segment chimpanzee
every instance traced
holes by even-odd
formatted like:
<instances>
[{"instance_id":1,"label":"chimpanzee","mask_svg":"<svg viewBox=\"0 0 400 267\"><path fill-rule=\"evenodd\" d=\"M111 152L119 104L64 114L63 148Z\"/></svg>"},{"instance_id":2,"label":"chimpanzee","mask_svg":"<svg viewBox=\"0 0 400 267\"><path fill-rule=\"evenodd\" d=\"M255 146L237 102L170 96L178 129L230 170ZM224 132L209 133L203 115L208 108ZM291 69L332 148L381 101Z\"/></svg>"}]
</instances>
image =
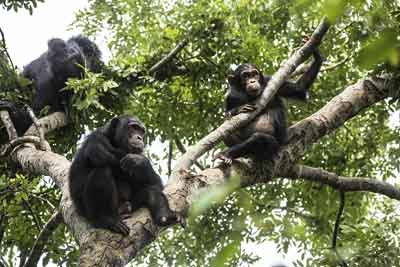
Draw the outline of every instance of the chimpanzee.
<instances>
[{"instance_id":1,"label":"chimpanzee","mask_svg":"<svg viewBox=\"0 0 400 267\"><path fill-rule=\"evenodd\" d=\"M105 228L125 235L129 234L129 229L122 220L123 212L130 212L144 206L148 208L157 225L165 226L177 221L175 213L171 211L166 196L162 193L163 187L162 182L159 176L154 170L149 160L143 155L145 128L142 122L137 117L123 115L114 118L104 126L97 129L88 136L76 154L71 166L69 176L69 187L71 196L79 214L86 218L94 227Z\"/></svg>"},{"instance_id":2,"label":"chimpanzee","mask_svg":"<svg viewBox=\"0 0 400 267\"><path fill-rule=\"evenodd\" d=\"M65 86L68 78L79 78L83 75L84 71L83 67L95 72L99 71L102 63L100 59L101 53L96 44L83 36L79 35L71 38L67 41L57 38L52 39L48 41L48 50L38 58L34 60L25 67L22 74L25 77L34 81L36 88L33 101L30 105L37 116L44 107L49 106L49 112L63 111L67 113L67 107L71 92L62 90ZM11 118L17 131L18 135L22 135L29 127L33 123L26 111L16 104L9 101L0 101L0 109L4 109L10 112Z\"/></svg>"},{"instance_id":3,"label":"chimpanzee","mask_svg":"<svg viewBox=\"0 0 400 267\"><path fill-rule=\"evenodd\" d=\"M277 152L280 146L286 142L287 137L286 114L286 109L283 102L282 97L306 101L308 97L308 92L318 73L322 64L323 59L317 47L313 53L314 61L307 71L295 82L285 82L279 89L277 93L264 110L248 125L236 131L224 139L224 142L229 148L215 156L227 164L231 164L232 160L239 157L250 156L259 160L265 160L272 159ZM259 98L271 77L269 76L264 76L260 70L255 66L251 64L241 64L236 69L232 75L228 76L229 87L226 96L226 115L231 116L246 112L253 112L256 108L254 102Z\"/></svg>"}]
</instances>

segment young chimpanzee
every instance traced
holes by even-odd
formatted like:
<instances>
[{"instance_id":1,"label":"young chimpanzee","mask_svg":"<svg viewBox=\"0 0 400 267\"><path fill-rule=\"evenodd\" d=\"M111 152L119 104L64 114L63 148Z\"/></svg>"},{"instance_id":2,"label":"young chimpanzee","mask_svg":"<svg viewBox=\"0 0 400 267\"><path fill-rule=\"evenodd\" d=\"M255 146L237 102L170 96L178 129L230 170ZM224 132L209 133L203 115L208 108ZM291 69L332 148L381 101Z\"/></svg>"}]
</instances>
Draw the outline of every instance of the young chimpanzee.
<instances>
[{"instance_id":1,"label":"young chimpanzee","mask_svg":"<svg viewBox=\"0 0 400 267\"><path fill-rule=\"evenodd\" d=\"M280 146L286 142L287 135L286 116L286 110L282 98L283 97L306 101L308 97L308 92L320 69L323 60L317 48L313 51L314 61L310 67L295 83L291 82L285 82L279 89L277 93L264 110L251 122L247 126L240 129L224 139L224 142L229 148L215 156L227 164L231 163L233 159L245 156L250 156L260 160L272 159L277 152ZM271 77L269 76L264 76L260 70L255 66L251 64L242 64L236 68L233 75L228 76L229 87L226 96L226 112L227 116L231 116L246 112L251 112L256 109L254 102L259 98Z\"/></svg>"},{"instance_id":2,"label":"young chimpanzee","mask_svg":"<svg viewBox=\"0 0 400 267\"><path fill-rule=\"evenodd\" d=\"M33 101L31 104L33 110L37 116L44 107L49 106L49 112L52 113L58 111L68 112L66 110L71 93L68 91L61 90L65 87L68 78L81 78L84 72L83 67L95 72L99 71L101 64L101 53L96 44L91 41L87 38L79 35L71 38L66 42L61 39L55 38L48 41L48 50L38 58L34 60L26 66L23 71L23 76L34 81L36 89ZM23 135L33 122L25 110L21 107L9 101L0 101L0 108L9 111L12 120L17 131L18 135Z\"/></svg>"},{"instance_id":3,"label":"young chimpanzee","mask_svg":"<svg viewBox=\"0 0 400 267\"><path fill-rule=\"evenodd\" d=\"M166 196L162 193L163 187L162 182L159 176L154 170L149 160L143 155L145 128L142 122L135 117L124 115L114 118L104 126L96 130L88 136L75 156L70 169L69 178L70 194L79 214L84 217L96 227L109 229L124 235L129 234L129 229L123 221L121 212L130 212L142 207L148 207L156 224L162 226L168 225L177 221L175 213L171 211Z\"/></svg>"}]
</instances>

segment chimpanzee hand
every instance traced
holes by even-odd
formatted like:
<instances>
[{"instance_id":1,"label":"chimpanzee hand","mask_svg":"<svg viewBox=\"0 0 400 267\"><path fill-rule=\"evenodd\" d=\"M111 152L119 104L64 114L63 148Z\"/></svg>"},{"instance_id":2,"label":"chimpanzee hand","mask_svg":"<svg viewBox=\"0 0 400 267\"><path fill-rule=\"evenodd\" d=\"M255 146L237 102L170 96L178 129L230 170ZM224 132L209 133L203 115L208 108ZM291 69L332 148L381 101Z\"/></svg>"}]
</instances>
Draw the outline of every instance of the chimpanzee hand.
<instances>
[{"instance_id":1,"label":"chimpanzee hand","mask_svg":"<svg viewBox=\"0 0 400 267\"><path fill-rule=\"evenodd\" d=\"M316 60L321 62L325 61L325 59L321 54L319 50L318 46L316 46L313 51L313 55L315 59ZM302 44L304 44L310 40L311 40L311 36L309 35L303 35L302 38Z\"/></svg>"},{"instance_id":2,"label":"chimpanzee hand","mask_svg":"<svg viewBox=\"0 0 400 267\"><path fill-rule=\"evenodd\" d=\"M140 154L128 154L120 160L120 165L122 170L126 172L131 176L134 172L147 166L150 164L149 160L144 156Z\"/></svg>"},{"instance_id":3,"label":"chimpanzee hand","mask_svg":"<svg viewBox=\"0 0 400 267\"><path fill-rule=\"evenodd\" d=\"M212 161L221 160L223 164L228 165L228 166L232 164L233 160L234 159L231 159L228 155L228 150L230 149L226 150L220 152L216 155L213 157Z\"/></svg>"},{"instance_id":4,"label":"chimpanzee hand","mask_svg":"<svg viewBox=\"0 0 400 267\"><path fill-rule=\"evenodd\" d=\"M250 113L256 110L257 108L255 104L246 104L242 106L241 106L238 111L238 113Z\"/></svg>"}]
</instances>

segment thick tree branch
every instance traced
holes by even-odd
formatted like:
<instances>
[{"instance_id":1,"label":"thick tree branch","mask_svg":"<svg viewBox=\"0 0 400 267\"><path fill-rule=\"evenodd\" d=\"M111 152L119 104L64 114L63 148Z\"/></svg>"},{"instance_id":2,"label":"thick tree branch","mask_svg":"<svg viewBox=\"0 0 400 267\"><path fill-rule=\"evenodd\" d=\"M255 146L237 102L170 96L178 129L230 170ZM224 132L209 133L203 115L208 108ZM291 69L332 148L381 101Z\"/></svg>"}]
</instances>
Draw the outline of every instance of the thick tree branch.
<instances>
[{"instance_id":1,"label":"thick tree branch","mask_svg":"<svg viewBox=\"0 0 400 267\"><path fill-rule=\"evenodd\" d=\"M183 154L185 154L187 150L186 149L184 145L182 143L178 138L175 138L175 143L179 151ZM204 168L198 161L194 161L194 163L200 170L204 170Z\"/></svg>"},{"instance_id":2,"label":"thick tree branch","mask_svg":"<svg viewBox=\"0 0 400 267\"><path fill-rule=\"evenodd\" d=\"M43 250L47 242L51 235L58 226L62 221L62 217L61 212L57 211L56 211L45 225L39 234L31 250L27 260L24 265L24 267L36 267L41 256L43 252Z\"/></svg>"},{"instance_id":3,"label":"thick tree branch","mask_svg":"<svg viewBox=\"0 0 400 267\"><path fill-rule=\"evenodd\" d=\"M63 127L67 125L68 121L66 114L62 112L55 112L48 115L37 120L37 123L41 126L39 127L43 130L43 134L47 134L47 133L59 128ZM33 124L25 133L24 135L33 135L40 136L35 125Z\"/></svg>"}]
</instances>

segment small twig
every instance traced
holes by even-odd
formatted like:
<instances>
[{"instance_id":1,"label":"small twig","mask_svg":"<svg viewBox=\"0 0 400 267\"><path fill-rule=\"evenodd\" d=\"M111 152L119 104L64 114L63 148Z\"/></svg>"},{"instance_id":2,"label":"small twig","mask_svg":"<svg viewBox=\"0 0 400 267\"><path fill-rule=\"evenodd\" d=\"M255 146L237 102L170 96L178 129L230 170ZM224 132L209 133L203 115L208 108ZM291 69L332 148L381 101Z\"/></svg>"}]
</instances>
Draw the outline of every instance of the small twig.
<instances>
[{"instance_id":1,"label":"small twig","mask_svg":"<svg viewBox=\"0 0 400 267\"><path fill-rule=\"evenodd\" d=\"M169 143L168 160L168 178L171 174L172 170L172 165L173 149L173 141L170 141Z\"/></svg>"},{"instance_id":2,"label":"small twig","mask_svg":"<svg viewBox=\"0 0 400 267\"><path fill-rule=\"evenodd\" d=\"M23 204L28 210L32 217L36 227L38 230L39 231L40 231L42 223L38 217L37 217L28 201L27 201L23 199L22 200Z\"/></svg>"},{"instance_id":3,"label":"small twig","mask_svg":"<svg viewBox=\"0 0 400 267\"><path fill-rule=\"evenodd\" d=\"M348 56L336 63L331 65L326 65L321 68L320 72L324 72L329 71L336 68L345 63L349 60L350 56ZM313 62L308 62L310 63L304 63L299 66L292 74L291 76L297 76L303 74L311 66Z\"/></svg>"},{"instance_id":4,"label":"small twig","mask_svg":"<svg viewBox=\"0 0 400 267\"><path fill-rule=\"evenodd\" d=\"M9 193L14 193L14 194L18 192L23 192L30 196L30 197L35 198L45 203L50 207L53 209L55 209L55 207L49 200L38 195L34 193L27 191L23 189L22 188L17 190L15 189L6 188L5 190L1 191L0 192L0 196L5 195ZM1 215L0 217L0 243L1 241Z\"/></svg>"},{"instance_id":5,"label":"small twig","mask_svg":"<svg viewBox=\"0 0 400 267\"><path fill-rule=\"evenodd\" d=\"M7 221L7 216L5 214L1 213L0 214L0 245L1 245L4 235L6 225Z\"/></svg>"},{"instance_id":6,"label":"small twig","mask_svg":"<svg viewBox=\"0 0 400 267\"><path fill-rule=\"evenodd\" d=\"M175 138L175 142L178 149L182 154L186 153L186 149L182 143L178 138ZM204 167L199 163L197 162L199 161L195 161L194 163L200 170L204 170Z\"/></svg>"},{"instance_id":7,"label":"small twig","mask_svg":"<svg viewBox=\"0 0 400 267\"><path fill-rule=\"evenodd\" d=\"M332 239L332 249L336 250L337 240L338 233L341 220L341 217L343 213L345 202L345 192L341 191L339 191L340 197L340 203L335 223L334 228Z\"/></svg>"},{"instance_id":8,"label":"small twig","mask_svg":"<svg viewBox=\"0 0 400 267\"><path fill-rule=\"evenodd\" d=\"M49 238L63 220L63 218L60 211L58 210L57 210L48 221L40 232L29 254L28 258L23 266L26 267L36 267L41 256L43 252L43 250Z\"/></svg>"},{"instance_id":9,"label":"small twig","mask_svg":"<svg viewBox=\"0 0 400 267\"><path fill-rule=\"evenodd\" d=\"M10 142L11 141L17 138L18 136L15 128L11 119L8 111L3 110L1 111L0 112L0 117L2 121L6 128L9 138Z\"/></svg>"},{"instance_id":10,"label":"small twig","mask_svg":"<svg viewBox=\"0 0 400 267\"><path fill-rule=\"evenodd\" d=\"M48 200L47 199L42 197L30 192L24 191L26 193L30 196L39 200L45 203L50 207L53 209L55 209L55 206Z\"/></svg>"},{"instance_id":11,"label":"small twig","mask_svg":"<svg viewBox=\"0 0 400 267\"><path fill-rule=\"evenodd\" d=\"M35 126L40 138L40 149L44 151L51 151L51 148L47 141L45 139L45 135L42 127L36 116L33 111L29 106L25 104L25 108L27 111Z\"/></svg>"},{"instance_id":12,"label":"small twig","mask_svg":"<svg viewBox=\"0 0 400 267\"><path fill-rule=\"evenodd\" d=\"M25 249L21 249L20 252L19 260L19 264L18 267L23 267L25 261L27 257L27 250Z\"/></svg>"},{"instance_id":13,"label":"small twig","mask_svg":"<svg viewBox=\"0 0 400 267\"><path fill-rule=\"evenodd\" d=\"M184 39L178 43L167 55L158 62L152 66L148 72L151 74L152 74L159 70L160 69L168 62L174 57L187 45L188 41L187 39Z\"/></svg>"},{"instance_id":14,"label":"small twig","mask_svg":"<svg viewBox=\"0 0 400 267\"><path fill-rule=\"evenodd\" d=\"M3 31L0 26L0 33L3 43L3 45L2 45L4 49L4 51L12 67L12 69L16 70L15 69L15 67L11 58L8 52L7 46L6 45L5 36Z\"/></svg>"},{"instance_id":15,"label":"small twig","mask_svg":"<svg viewBox=\"0 0 400 267\"><path fill-rule=\"evenodd\" d=\"M342 267L346 267L348 266L346 262L337 249L337 240L339 229L340 224L341 220L341 217L343 213L345 204L345 192L340 190L339 192L340 196L340 203L335 223L334 228L332 239L332 249L338 258L339 260L339 265Z\"/></svg>"},{"instance_id":16,"label":"small twig","mask_svg":"<svg viewBox=\"0 0 400 267\"><path fill-rule=\"evenodd\" d=\"M331 65L328 65L320 70L323 72L328 71L336 68L341 65L345 63L349 60L350 56L348 56L346 57L340 61L335 64Z\"/></svg>"}]
</instances>

